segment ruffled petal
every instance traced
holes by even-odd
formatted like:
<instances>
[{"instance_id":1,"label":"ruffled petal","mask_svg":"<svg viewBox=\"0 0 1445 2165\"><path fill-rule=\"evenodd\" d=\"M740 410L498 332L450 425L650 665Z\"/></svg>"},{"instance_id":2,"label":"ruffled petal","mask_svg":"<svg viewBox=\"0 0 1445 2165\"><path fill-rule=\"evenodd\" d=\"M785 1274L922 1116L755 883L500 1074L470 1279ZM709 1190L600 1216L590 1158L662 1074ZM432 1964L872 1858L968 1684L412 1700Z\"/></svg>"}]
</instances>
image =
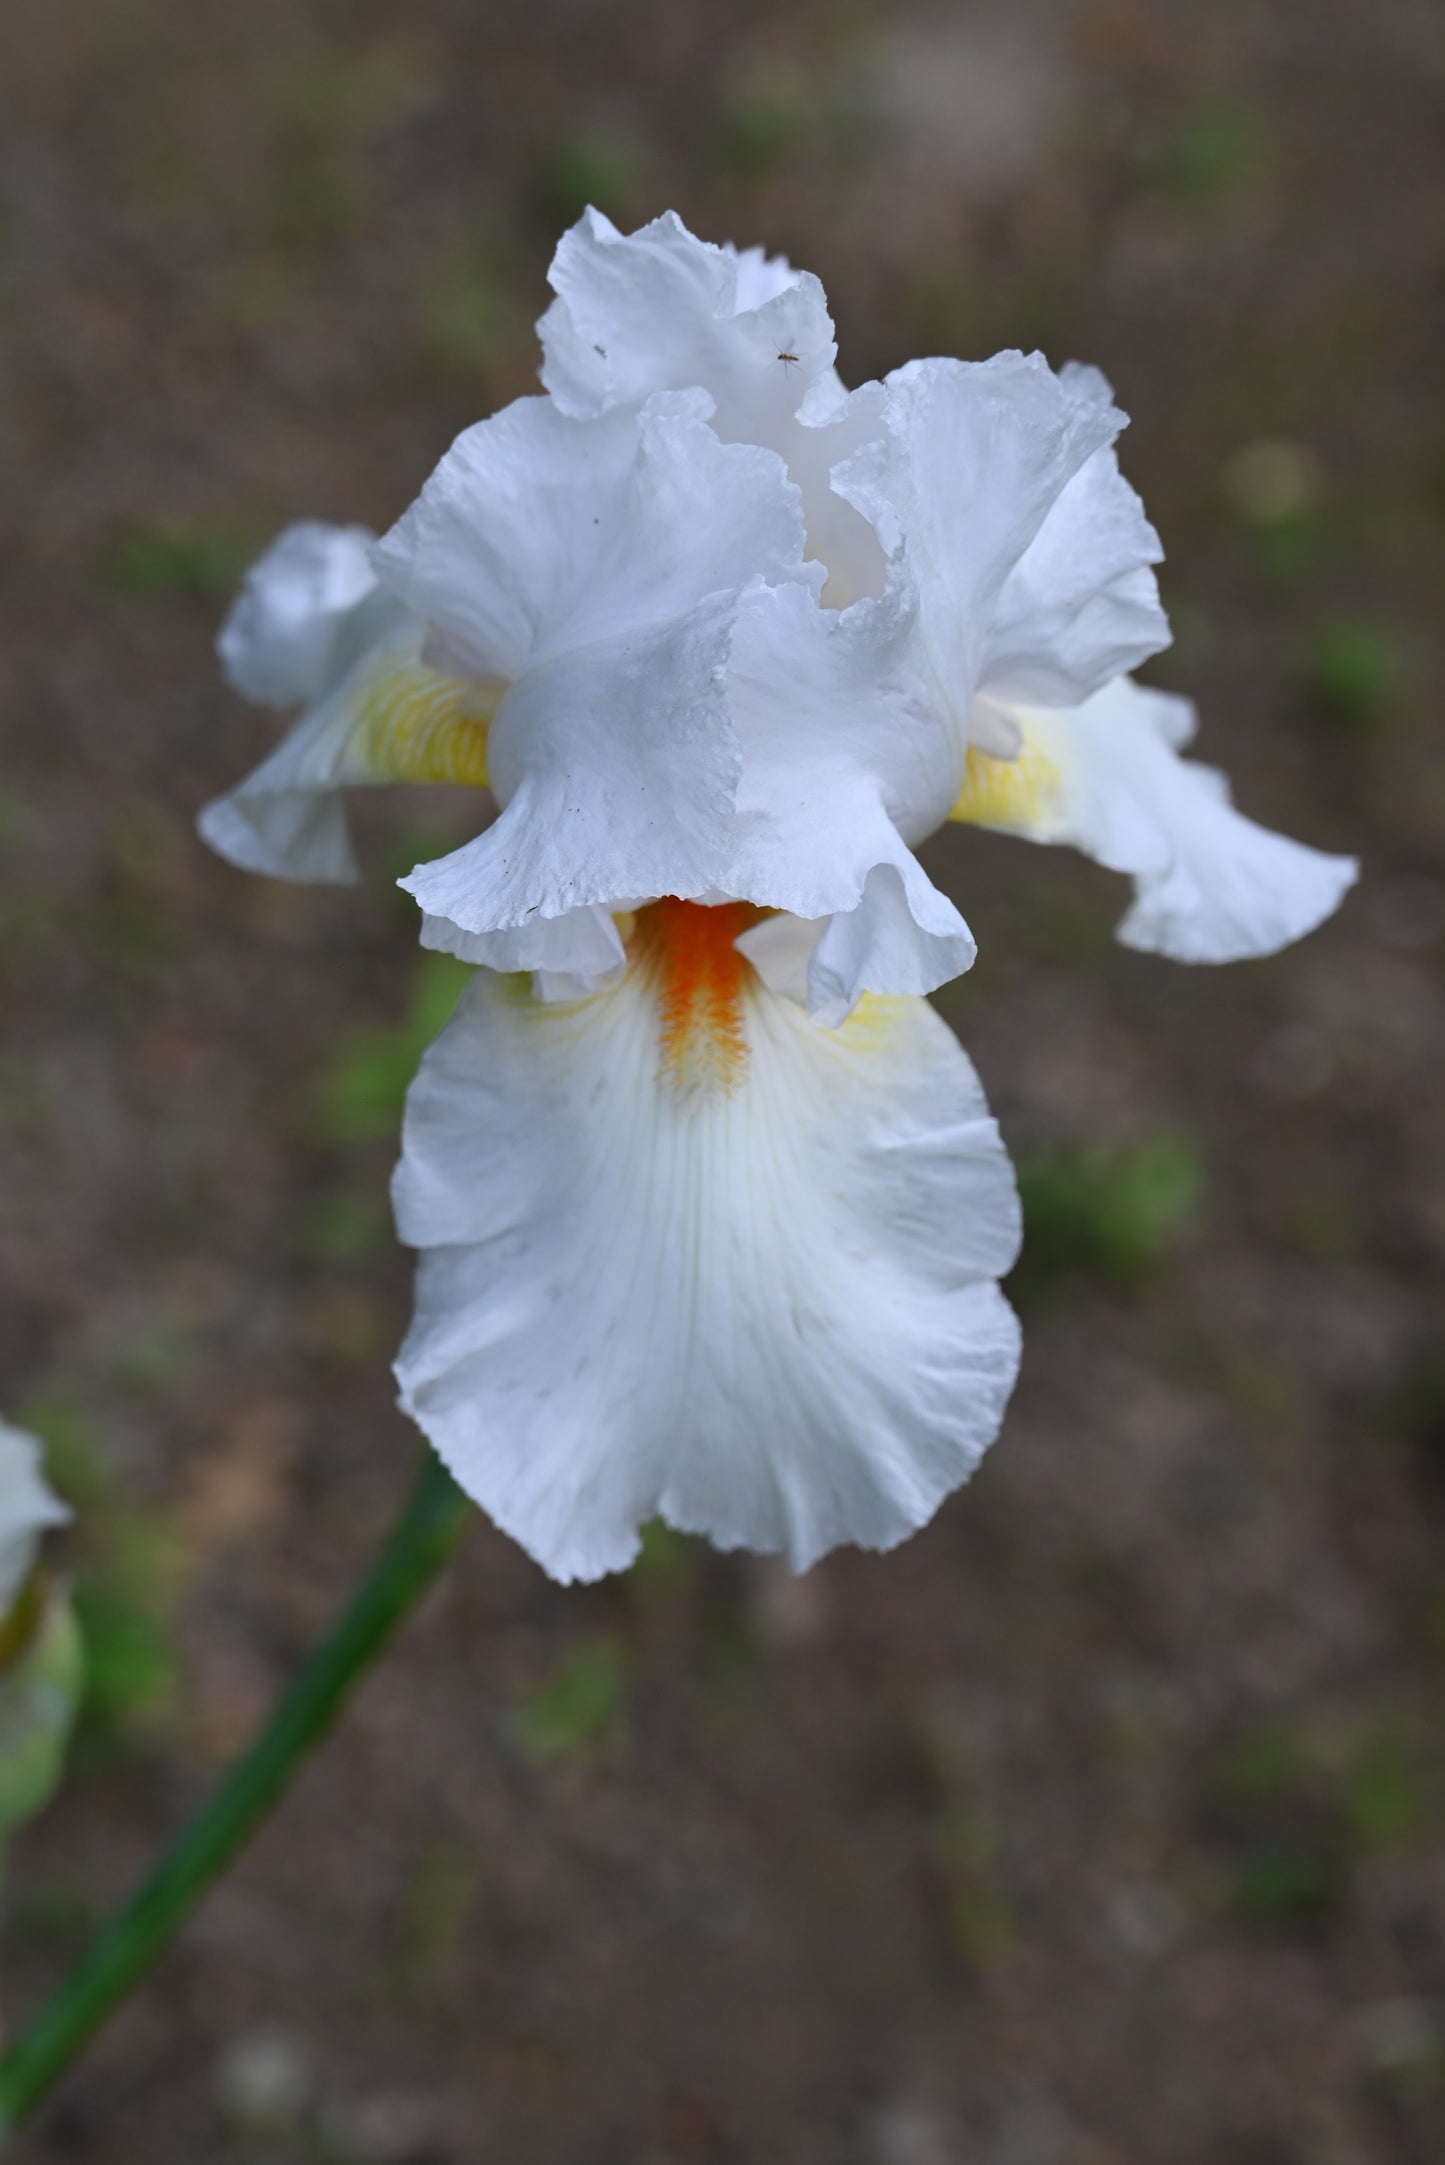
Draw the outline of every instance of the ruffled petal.
<instances>
[{"instance_id":1,"label":"ruffled petal","mask_svg":"<svg viewBox=\"0 0 1445 2165\"><path fill-rule=\"evenodd\" d=\"M1096 450L1065 485L998 597L980 688L1001 701L1074 706L1169 644L1170 635L1151 566L1163 558L1162 547L1136 493L1122 477L1113 447ZM1099 415L1101 425L1119 426L1109 384L1097 370L1070 363L1058 379L1067 396Z\"/></svg>"},{"instance_id":2,"label":"ruffled petal","mask_svg":"<svg viewBox=\"0 0 1445 2165\"><path fill-rule=\"evenodd\" d=\"M341 789L392 782L450 782L482 787L487 783L487 739L498 690L493 685L443 675L422 662L423 626L388 595L369 599L364 610L372 642L257 769L233 790L205 807L198 820L201 833L218 853L243 869L304 881L350 881L359 876Z\"/></svg>"},{"instance_id":3,"label":"ruffled petal","mask_svg":"<svg viewBox=\"0 0 1445 2165\"><path fill-rule=\"evenodd\" d=\"M900 579L879 602L862 601L844 613L824 609L805 590L780 588L749 596L738 618L729 677L729 697L742 752L732 859L722 884L728 894L816 923L806 976L806 1002L815 1020L837 1024L864 992L924 994L971 966L976 945L955 906L932 886L904 839L925 835L942 822L957 784L952 736L912 696L905 664L912 632L913 597ZM794 993L795 934L773 918L746 934L744 948L768 984Z\"/></svg>"},{"instance_id":4,"label":"ruffled petal","mask_svg":"<svg viewBox=\"0 0 1445 2165\"><path fill-rule=\"evenodd\" d=\"M564 413L591 417L620 406L638 406L656 391L704 387L715 402L714 425L726 440L771 444L815 381L832 370L837 348L822 286L811 274L790 271L779 279L757 250L741 261L733 250L699 241L671 211L628 237L591 209L560 241L549 274L557 298L538 324L544 352L542 381Z\"/></svg>"},{"instance_id":5,"label":"ruffled petal","mask_svg":"<svg viewBox=\"0 0 1445 2165\"><path fill-rule=\"evenodd\" d=\"M338 635L376 586L368 555L375 536L366 528L304 521L287 527L250 569L218 637L217 646L227 680L248 699L285 708L318 698L336 676Z\"/></svg>"},{"instance_id":6,"label":"ruffled petal","mask_svg":"<svg viewBox=\"0 0 1445 2165\"><path fill-rule=\"evenodd\" d=\"M654 393L702 388L711 402L710 422L722 441L765 446L779 454L802 494L809 557L826 567L828 604L839 606L882 587L883 559L869 522L831 488L831 468L881 431L882 394L877 385L846 395L833 368L836 346L823 288L816 278L752 249L743 254L699 241L672 212L627 237L592 209L561 240L549 273L557 298L538 326L544 349L542 380L564 413L593 417L620 407L638 408Z\"/></svg>"},{"instance_id":7,"label":"ruffled petal","mask_svg":"<svg viewBox=\"0 0 1445 2165\"><path fill-rule=\"evenodd\" d=\"M975 693L997 680L1077 696L1071 687L1096 684L1121 652L1151 651L1168 639L1147 568L1159 545L1106 448L1124 423L1096 372L1076 369L1056 377L1040 356L1005 353L979 364L934 360L913 362L887 379L886 431L834 471L834 488L871 519L888 554L903 552L919 592L920 665L938 709L953 718L959 760L983 718L973 712ZM1005 734L983 748L1003 755L1014 748Z\"/></svg>"},{"instance_id":8,"label":"ruffled petal","mask_svg":"<svg viewBox=\"0 0 1445 2165\"><path fill-rule=\"evenodd\" d=\"M794 270L785 256L770 257L760 245L738 250L733 244L724 243L725 252L735 258L737 283L734 298L734 313L741 314L761 308L798 282L801 274Z\"/></svg>"},{"instance_id":9,"label":"ruffled petal","mask_svg":"<svg viewBox=\"0 0 1445 2165\"><path fill-rule=\"evenodd\" d=\"M403 1400L467 1490L556 1577L589 1579L623 1567L637 1554L639 1525L655 1515L724 1546L784 1551L799 1569L841 1541L886 1549L920 1526L973 1467L996 1432L1017 1370L1018 1326L995 1281L1016 1255L1020 1219L1011 1168L971 1067L946 1028L922 1000L873 1001L835 1032L767 993L732 943L741 911L665 902L639 917L621 980L570 1008L538 1004L520 981L480 975L425 1060L411 1094L395 1195L402 1239L422 1249L415 1322L397 1366Z\"/></svg>"},{"instance_id":10,"label":"ruffled petal","mask_svg":"<svg viewBox=\"0 0 1445 2165\"><path fill-rule=\"evenodd\" d=\"M1117 930L1123 944L1189 962L1222 962L1271 954L1313 929L1336 908L1357 875L1356 861L1323 853L1262 828L1233 809L1222 775L1176 754L1192 733L1193 714L1188 702L1120 680L1075 710L1014 709L1010 715L1023 743L1017 760L996 760L970 752L968 777L952 816L1038 841L1072 843L1108 868L1133 875L1136 899Z\"/></svg>"},{"instance_id":11,"label":"ruffled petal","mask_svg":"<svg viewBox=\"0 0 1445 2165\"><path fill-rule=\"evenodd\" d=\"M0 1418L0 1623L9 1615L34 1562L42 1532L68 1521L70 1512L51 1491L43 1476L41 1447L34 1437Z\"/></svg>"},{"instance_id":12,"label":"ruffled petal","mask_svg":"<svg viewBox=\"0 0 1445 2165\"><path fill-rule=\"evenodd\" d=\"M626 896L703 893L725 869L739 758L723 682L740 594L759 580L804 578L797 498L775 456L751 446L721 444L699 416L698 399L671 398L588 422L566 419L545 400L523 400L460 438L414 507L374 552L379 571L404 603L434 627L432 651L476 674L510 679L487 739L490 781L503 810L493 827L457 853L416 870L404 883L430 915L475 935L513 930Z\"/></svg>"}]
</instances>

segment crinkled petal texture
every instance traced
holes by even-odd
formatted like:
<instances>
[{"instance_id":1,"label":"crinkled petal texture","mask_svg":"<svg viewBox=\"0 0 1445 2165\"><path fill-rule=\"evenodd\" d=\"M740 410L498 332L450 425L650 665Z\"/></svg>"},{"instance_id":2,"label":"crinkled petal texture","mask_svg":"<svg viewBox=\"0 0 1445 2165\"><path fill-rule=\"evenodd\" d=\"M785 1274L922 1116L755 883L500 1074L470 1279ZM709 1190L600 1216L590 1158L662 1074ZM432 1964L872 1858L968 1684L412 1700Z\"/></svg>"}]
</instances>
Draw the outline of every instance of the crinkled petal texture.
<instances>
[{"instance_id":1,"label":"crinkled petal texture","mask_svg":"<svg viewBox=\"0 0 1445 2165\"><path fill-rule=\"evenodd\" d=\"M34 1437L0 1419L0 1623L8 1616L33 1565L42 1532L67 1521L70 1514L44 1481L40 1445Z\"/></svg>"},{"instance_id":2,"label":"crinkled petal texture","mask_svg":"<svg viewBox=\"0 0 1445 2165\"><path fill-rule=\"evenodd\" d=\"M638 915L621 978L576 1006L543 1006L520 981L479 974L411 1089L395 1194L401 1238L421 1249L416 1318L398 1364L403 1401L471 1494L556 1577L592 1579L635 1557L639 1526L654 1515L724 1546L786 1552L797 1569L842 1541L886 1549L917 1528L972 1469L997 1430L1018 1364L1018 1326L995 1281L1016 1256L1020 1216L1011 1168L971 1067L947 1029L922 1000L870 1001L834 1032L767 992L733 943L746 910L665 901Z\"/></svg>"},{"instance_id":3,"label":"crinkled petal texture","mask_svg":"<svg viewBox=\"0 0 1445 2165\"><path fill-rule=\"evenodd\" d=\"M731 863L723 883L729 894L792 915L767 919L744 936L744 948L767 983L805 1001L814 1019L836 1025L864 993L923 994L972 966L975 942L954 905L934 888L907 844L940 824L956 791L958 771L951 741L917 700L906 664L915 613L911 588L897 580L879 601L863 600L842 612L825 609L802 588L775 588L750 596L740 612L729 675L729 697L743 755ZM795 975L801 930L794 919L814 920L804 974Z\"/></svg>"},{"instance_id":4,"label":"crinkled petal texture","mask_svg":"<svg viewBox=\"0 0 1445 2165\"><path fill-rule=\"evenodd\" d=\"M1226 781L1217 771L1177 756L1194 731L1193 709L1188 702L1120 679L1073 711L1015 708L1007 716L1021 743L1017 758L1002 761L973 752L953 817L1039 841L1072 843L1110 869L1133 875L1136 900L1118 928L1122 943L1186 962L1222 962L1271 954L1313 929L1335 909L1357 875L1355 860L1325 854L1259 826L1232 808Z\"/></svg>"},{"instance_id":5,"label":"crinkled petal texture","mask_svg":"<svg viewBox=\"0 0 1445 2165\"><path fill-rule=\"evenodd\" d=\"M411 510L374 551L376 568L400 600L433 629L429 657L476 678L507 680L487 741L488 775L502 810L495 824L460 851L417 870L404 882L430 917L491 942L485 956L497 967L572 970L550 945L555 921L632 896L703 893L724 873L740 762L723 682L740 595L756 582L804 577L798 500L776 456L751 446L723 445L700 417L701 396L654 399L640 415L620 411L589 422L566 418L546 399L524 399L460 437ZM571 956L575 928L562 926L562 944Z\"/></svg>"},{"instance_id":6,"label":"crinkled petal texture","mask_svg":"<svg viewBox=\"0 0 1445 2165\"><path fill-rule=\"evenodd\" d=\"M834 329L819 280L755 249L739 252L700 241L671 212L625 236L605 216L591 209L562 237L549 273L557 298L538 324L544 351L542 380L562 412L581 417L639 405L654 393L702 388L711 400L711 423L722 441L763 445L779 453L802 493L809 555L825 566L829 604L838 606L881 587L885 561L868 521L831 487L831 468L881 432L882 397L876 385L848 397L836 375Z\"/></svg>"},{"instance_id":7,"label":"crinkled petal texture","mask_svg":"<svg viewBox=\"0 0 1445 2165\"><path fill-rule=\"evenodd\" d=\"M265 761L237 787L204 808L198 820L203 837L227 860L254 872L311 881L354 881L357 871L342 789L398 781L485 784L487 732L500 687L441 674L420 659L425 627L377 584L368 561L373 538L365 529L328 527L311 521L286 530L251 570L217 642L229 681L247 696L278 704L306 703L306 712Z\"/></svg>"},{"instance_id":8,"label":"crinkled petal texture","mask_svg":"<svg viewBox=\"0 0 1445 2165\"><path fill-rule=\"evenodd\" d=\"M834 474L835 487L872 520L886 549L903 555L918 590L919 668L942 727L952 729L959 764L969 740L1000 756L1015 748L995 709L973 709L979 691L1072 705L1169 641L1150 566L1162 551L1110 448L1124 422L1101 375L1079 367L1055 375L1039 355L1003 353L981 364L931 359L912 363L887 379L886 433L854 454Z\"/></svg>"}]
</instances>

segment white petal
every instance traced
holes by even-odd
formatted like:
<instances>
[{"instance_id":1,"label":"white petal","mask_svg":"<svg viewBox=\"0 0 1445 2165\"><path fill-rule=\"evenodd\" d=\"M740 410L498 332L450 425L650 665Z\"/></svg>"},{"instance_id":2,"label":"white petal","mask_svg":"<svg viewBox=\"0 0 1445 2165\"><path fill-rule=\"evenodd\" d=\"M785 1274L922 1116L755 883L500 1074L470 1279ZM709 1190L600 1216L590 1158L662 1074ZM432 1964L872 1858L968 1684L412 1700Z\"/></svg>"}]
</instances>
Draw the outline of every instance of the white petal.
<instances>
[{"instance_id":1,"label":"white petal","mask_svg":"<svg viewBox=\"0 0 1445 2165\"><path fill-rule=\"evenodd\" d=\"M1013 709L1012 718L1022 732L1023 749L1017 763L970 758L970 776L953 816L1039 841L1072 843L1111 869L1134 875L1137 898L1118 929L1123 944L1189 962L1221 962L1271 954L1313 929L1336 908L1358 873L1354 860L1328 855L1260 827L1233 809L1224 780L1214 770L1179 758L1175 748L1193 733L1189 703L1121 679L1075 710Z\"/></svg>"},{"instance_id":2,"label":"white petal","mask_svg":"<svg viewBox=\"0 0 1445 2165\"><path fill-rule=\"evenodd\" d=\"M423 914L421 946L455 955L461 960L500 972L541 972L591 987L620 968L625 957L612 912L587 905L550 919L534 918L524 925L507 931L466 933L448 920Z\"/></svg>"},{"instance_id":3,"label":"white petal","mask_svg":"<svg viewBox=\"0 0 1445 2165\"><path fill-rule=\"evenodd\" d=\"M841 1541L885 1549L911 1533L970 1472L996 1431L1017 1369L1018 1327L995 1282L1016 1255L1020 1220L1011 1169L970 1065L924 1001L873 1002L833 1032L766 992L728 942L738 911L665 903L638 920L628 972L614 985L574 1007L544 1007L518 981L479 976L424 1062L411 1094L395 1195L402 1238L423 1249L414 1325L398 1364L404 1401L468 1491L558 1578L594 1578L634 1558L640 1524L655 1515L726 1546L785 1551L798 1569Z\"/></svg>"},{"instance_id":4,"label":"white petal","mask_svg":"<svg viewBox=\"0 0 1445 2165\"><path fill-rule=\"evenodd\" d=\"M888 378L887 432L835 471L834 486L872 520L888 553L903 551L919 592L922 653L936 702L955 716L962 751L975 692L994 678L1056 688L1097 681L1120 651L1152 650L1167 639L1147 568L1158 544L1106 450L1123 421L1093 372L1074 370L1056 378L1039 356L1006 353L980 364L931 360L912 363Z\"/></svg>"},{"instance_id":5,"label":"white petal","mask_svg":"<svg viewBox=\"0 0 1445 2165\"><path fill-rule=\"evenodd\" d=\"M863 992L924 993L971 967L975 944L956 907L933 887L904 840L924 836L943 821L956 790L957 756L951 733L914 699L902 667L912 631L912 595L900 582L879 602L865 601L842 613L826 610L801 588L778 588L749 596L739 616L729 675L729 696L743 757L732 859L722 884L731 895L805 919L828 919L809 958L808 1005L816 1020L838 1023ZM769 983L780 930L772 919L746 935L743 946Z\"/></svg>"},{"instance_id":6,"label":"white petal","mask_svg":"<svg viewBox=\"0 0 1445 2165\"><path fill-rule=\"evenodd\" d=\"M1032 543L1007 580L997 603L982 688L995 698L1048 705L1076 705L1168 644L1170 636L1151 566L1162 558L1163 549L1137 495L1121 475L1112 446L1096 451L1064 487ZM1117 426L1109 384L1097 371L1071 363L1059 378L1066 394Z\"/></svg>"},{"instance_id":7,"label":"white petal","mask_svg":"<svg viewBox=\"0 0 1445 2165\"><path fill-rule=\"evenodd\" d=\"M724 868L739 758L722 682L740 593L755 580L803 576L798 498L771 453L719 443L691 399L655 401L645 412L574 422L542 399L524 400L460 438L414 507L374 552L379 571L469 670L512 680L491 724L487 765L502 817L474 843L403 881L429 914L472 934L508 931L588 905L615 906L621 896L702 893Z\"/></svg>"},{"instance_id":8,"label":"white petal","mask_svg":"<svg viewBox=\"0 0 1445 2165\"><path fill-rule=\"evenodd\" d=\"M0 1418L0 1624L8 1617L33 1564L42 1531L66 1522L71 1514L50 1489L43 1478L41 1450L37 1439Z\"/></svg>"},{"instance_id":9,"label":"white petal","mask_svg":"<svg viewBox=\"0 0 1445 2165\"><path fill-rule=\"evenodd\" d=\"M716 404L715 425L725 439L771 444L813 383L831 370L837 349L821 284L807 272L775 277L757 251L744 264L732 250L699 241L670 211L628 237L591 210L560 241L548 276L558 297L538 324L545 354L541 380L565 413L584 416L642 402L655 391L704 387Z\"/></svg>"},{"instance_id":10,"label":"white petal","mask_svg":"<svg viewBox=\"0 0 1445 2165\"><path fill-rule=\"evenodd\" d=\"M881 590L884 562L868 520L832 490L829 470L881 430L881 393L876 385L847 397L832 367L837 348L823 290L817 279L752 249L743 255L697 240L671 212L628 237L592 210L560 242L549 275L558 297L539 324L545 355L541 378L563 411L580 417L640 405L654 393L701 387L711 400L711 424L722 441L763 445L779 453L802 493L809 556L826 566L832 607Z\"/></svg>"},{"instance_id":11,"label":"white petal","mask_svg":"<svg viewBox=\"0 0 1445 2165\"><path fill-rule=\"evenodd\" d=\"M734 313L741 314L761 308L798 282L800 275L784 256L769 257L760 245L739 250L731 244L724 244L725 250L735 259L737 280L734 298Z\"/></svg>"},{"instance_id":12,"label":"white petal","mask_svg":"<svg viewBox=\"0 0 1445 2165\"><path fill-rule=\"evenodd\" d=\"M318 698L332 679L337 635L345 621L375 588L368 554L375 536L366 528L304 521L287 528L248 571L216 642L228 682L250 699L284 707Z\"/></svg>"},{"instance_id":13,"label":"white petal","mask_svg":"<svg viewBox=\"0 0 1445 2165\"><path fill-rule=\"evenodd\" d=\"M247 870L301 880L349 881L358 875L341 789L345 787L428 781L486 785L488 727L498 693L489 685L441 676L420 659L425 628L390 596L377 595L361 611L371 642L258 768L233 790L204 808L197 821L204 837L223 857Z\"/></svg>"}]
</instances>

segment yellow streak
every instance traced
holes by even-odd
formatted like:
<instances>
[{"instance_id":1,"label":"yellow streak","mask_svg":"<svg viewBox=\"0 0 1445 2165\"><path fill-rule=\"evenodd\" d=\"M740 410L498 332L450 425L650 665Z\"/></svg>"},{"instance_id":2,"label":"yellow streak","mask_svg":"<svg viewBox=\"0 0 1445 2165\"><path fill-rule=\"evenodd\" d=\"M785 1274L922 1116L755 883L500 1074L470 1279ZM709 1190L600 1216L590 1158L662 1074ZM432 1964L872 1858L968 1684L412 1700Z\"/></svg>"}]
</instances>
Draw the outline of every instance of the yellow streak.
<instances>
[{"instance_id":1,"label":"yellow streak","mask_svg":"<svg viewBox=\"0 0 1445 2165\"><path fill-rule=\"evenodd\" d=\"M1018 756L1012 759L993 757L970 745L967 751L964 783L948 815L950 820L1022 830L1033 828L1058 792L1060 778L1056 764L1026 734Z\"/></svg>"},{"instance_id":2,"label":"yellow streak","mask_svg":"<svg viewBox=\"0 0 1445 2165\"><path fill-rule=\"evenodd\" d=\"M486 738L496 702L476 687L440 674L416 662L397 667L368 687L362 697L355 743L359 755L376 779L385 781L459 783L482 788L487 785Z\"/></svg>"}]
</instances>

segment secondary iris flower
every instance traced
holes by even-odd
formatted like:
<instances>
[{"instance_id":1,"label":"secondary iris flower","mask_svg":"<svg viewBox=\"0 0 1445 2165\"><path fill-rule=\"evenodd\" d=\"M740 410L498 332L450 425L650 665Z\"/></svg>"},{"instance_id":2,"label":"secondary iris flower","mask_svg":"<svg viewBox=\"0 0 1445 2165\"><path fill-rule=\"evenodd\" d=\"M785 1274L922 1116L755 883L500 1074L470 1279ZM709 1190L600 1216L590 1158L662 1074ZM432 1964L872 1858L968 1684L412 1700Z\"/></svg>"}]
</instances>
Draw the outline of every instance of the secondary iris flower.
<instances>
[{"instance_id":1,"label":"secondary iris flower","mask_svg":"<svg viewBox=\"0 0 1445 2165\"><path fill-rule=\"evenodd\" d=\"M1018 1325L996 1282L1017 1254L1020 1211L1009 1161L968 1059L926 1000L867 998L834 1030L768 991L736 945L748 908L662 900L626 925L626 968L576 1004L543 1004L522 979L479 971L412 1085L395 1196L401 1238L421 1249L415 1320L397 1366L405 1405L472 1496L559 1579L591 1578L626 1565L637 1552L639 1524L655 1516L725 1547L784 1551L799 1570L840 1541L886 1549L914 1530L971 1470L997 1430L1018 1364Z\"/></svg>"},{"instance_id":2,"label":"secondary iris flower","mask_svg":"<svg viewBox=\"0 0 1445 2165\"><path fill-rule=\"evenodd\" d=\"M83 1680L82 1642L65 1589L39 1572L38 1559L43 1534L70 1516L42 1478L40 1446L33 1437L0 1419L0 1866L8 1834L46 1803L60 1776L65 1746L79 1702Z\"/></svg>"},{"instance_id":3,"label":"secondary iris flower","mask_svg":"<svg viewBox=\"0 0 1445 2165\"><path fill-rule=\"evenodd\" d=\"M0 1419L0 1632L15 1606L34 1566L43 1532L68 1520L69 1511L50 1490L42 1475L40 1446L32 1436Z\"/></svg>"}]
</instances>

